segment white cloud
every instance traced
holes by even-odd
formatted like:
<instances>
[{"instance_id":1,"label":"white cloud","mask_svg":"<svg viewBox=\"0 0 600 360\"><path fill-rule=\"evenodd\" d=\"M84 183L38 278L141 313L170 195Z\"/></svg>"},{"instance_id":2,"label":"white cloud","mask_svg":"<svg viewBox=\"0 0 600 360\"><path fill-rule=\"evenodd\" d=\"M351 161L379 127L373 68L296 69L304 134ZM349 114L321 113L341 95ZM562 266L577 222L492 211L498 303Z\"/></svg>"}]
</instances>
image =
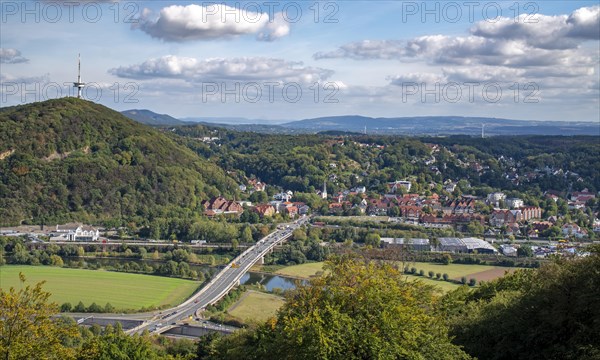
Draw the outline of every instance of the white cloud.
<instances>
[{"instance_id":1,"label":"white cloud","mask_svg":"<svg viewBox=\"0 0 600 360\"><path fill-rule=\"evenodd\" d=\"M10 64L23 63L27 63L29 60L21 55L21 53L19 50L11 48L0 48L0 63Z\"/></svg>"},{"instance_id":2,"label":"white cloud","mask_svg":"<svg viewBox=\"0 0 600 360\"><path fill-rule=\"evenodd\" d=\"M571 15L546 16L540 14L530 15L522 15L514 19L502 18L495 22L481 21L471 28L469 36L459 36L431 35L418 37L407 41L393 40L365 40L342 45L338 49L328 52L319 52L314 55L314 59L341 58L349 58L358 60L381 59L394 59L404 61L419 58L434 64L477 64L503 66L546 66L563 62L565 57L581 58L575 62L581 62L582 55L579 51L581 43L586 40L600 40L600 6L576 9Z\"/></svg>"},{"instance_id":3,"label":"white cloud","mask_svg":"<svg viewBox=\"0 0 600 360\"><path fill-rule=\"evenodd\" d=\"M153 37L166 41L179 42L195 40L207 40L233 37L242 35L255 34L259 40L271 41L289 34L289 26L283 17L275 15L273 20L269 18L269 14L242 9L221 4L201 5L192 4L187 6L173 5L162 8L156 17L150 10L145 9L140 16L139 21L134 27L138 28Z\"/></svg>"},{"instance_id":4,"label":"white cloud","mask_svg":"<svg viewBox=\"0 0 600 360\"><path fill-rule=\"evenodd\" d=\"M443 83L447 83L448 80L446 76L442 76L438 74L430 73L406 73L408 74L397 75L388 77L388 80L390 80L390 84L400 86L407 83L413 83L420 84L424 83L429 84Z\"/></svg>"},{"instance_id":5,"label":"white cloud","mask_svg":"<svg viewBox=\"0 0 600 360\"><path fill-rule=\"evenodd\" d=\"M334 51L326 52L319 52L312 56L316 59L345 58L351 58L356 60L377 59L398 59L406 54L403 42L396 40L362 40L364 41L355 42L343 45Z\"/></svg>"},{"instance_id":6,"label":"white cloud","mask_svg":"<svg viewBox=\"0 0 600 360\"><path fill-rule=\"evenodd\" d=\"M125 78L141 79L162 78L177 78L189 81L269 81L309 83L327 80L334 72L327 69L304 66L301 62L292 62L281 59L257 57L226 58L216 58L201 60L193 58L169 55L158 58L150 59L140 64L119 67L109 70L111 74Z\"/></svg>"},{"instance_id":7,"label":"white cloud","mask_svg":"<svg viewBox=\"0 0 600 360\"><path fill-rule=\"evenodd\" d=\"M270 19L268 24L265 26L264 30L257 35L257 39L263 41L273 41L279 38L289 35L290 31L290 26L281 13L279 13L274 15L274 19Z\"/></svg>"}]
</instances>

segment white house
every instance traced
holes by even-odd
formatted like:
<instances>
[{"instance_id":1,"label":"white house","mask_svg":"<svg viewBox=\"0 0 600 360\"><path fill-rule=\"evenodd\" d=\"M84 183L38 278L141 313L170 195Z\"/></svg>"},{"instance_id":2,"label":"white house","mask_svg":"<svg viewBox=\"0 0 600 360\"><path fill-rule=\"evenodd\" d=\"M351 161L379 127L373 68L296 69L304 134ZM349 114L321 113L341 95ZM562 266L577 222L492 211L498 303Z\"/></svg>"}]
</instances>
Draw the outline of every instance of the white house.
<instances>
[{"instance_id":1,"label":"white house","mask_svg":"<svg viewBox=\"0 0 600 360\"><path fill-rule=\"evenodd\" d=\"M56 231L51 234L50 241L98 241L100 236L99 230L90 226L77 224L68 224L64 225L56 225Z\"/></svg>"},{"instance_id":2,"label":"white house","mask_svg":"<svg viewBox=\"0 0 600 360\"><path fill-rule=\"evenodd\" d=\"M505 201L506 204L509 208L514 209L518 209L524 207L524 202L522 199L518 198L507 198Z\"/></svg>"}]
</instances>

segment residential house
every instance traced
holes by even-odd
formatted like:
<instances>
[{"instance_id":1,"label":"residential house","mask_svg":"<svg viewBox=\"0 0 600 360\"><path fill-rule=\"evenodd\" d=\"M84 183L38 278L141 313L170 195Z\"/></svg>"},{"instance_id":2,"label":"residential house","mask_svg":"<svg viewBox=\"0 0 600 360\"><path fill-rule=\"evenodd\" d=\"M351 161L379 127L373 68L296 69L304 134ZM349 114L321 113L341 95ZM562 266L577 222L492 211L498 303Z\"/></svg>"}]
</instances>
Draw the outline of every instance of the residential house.
<instances>
[{"instance_id":1,"label":"residential house","mask_svg":"<svg viewBox=\"0 0 600 360\"><path fill-rule=\"evenodd\" d=\"M266 185L266 184L256 179L250 179L248 182L249 187L254 191L265 191Z\"/></svg>"},{"instance_id":2,"label":"residential house","mask_svg":"<svg viewBox=\"0 0 600 360\"><path fill-rule=\"evenodd\" d=\"M506 199L506 195L504 193L500 192L496 192L489 194L486 201L489 205L494 205L492 206L498 207L500 206L500 202L505 200Z\"/></svg>"},{"instance_id":3,"label":"residential house","mask_svg":"<svg viewBox=\"0 0 600 360\"><path fill-rule=\"evenodd\" d=\"M507 206L512 209L516 209L524 207L524 202L522 199L518 198L507 198L505 201L506 206Z\"/></svg>"},{"instance_id":4,"label":"residential house","mask_svg":"<svg viewBox=\"0 0 600 360\"><path fill-rule=\"evenodd\" d=\"M577 224L573 223L569 223L562 226L562 232L564 236L574 236L577 238L582 238L587 236L588 235L586 230L579 227Z\"/></svg>"},{"instance_id":5,"label":"residential house","mask_svg":"<svg viewBox=\"0 0 600 360\"><path fill-rule=\"evenodd\" d=\"M533 219L540 219L542 216L542 210L540 207L528 206L526 207L522 207L519 209L521 213L521 221L527 221Z\"/></svg>"},{"instance_id":6,"label":"residential house","mask_svg":"<svg viewBox=\"0 0 600 360\"><path fill-rule=\"evenodd\" d=\"M292 202L294 203L292 204L298 208L298 214L301 215L307 215L310 211L310 207L304 203L302 202Z\"/></svg>"},{"instance_id":7,"label":"residential house","mask_svg":"<svg viewBox=\"0 0 600 360\"><path fill-rule=\"evenodd\" d=\"M504 225L508 225L515 224L521 220L521 214L520 210L494 210L490 216L490 226L500 227Z\"/></svg>"},{"instance_id":8,"label":"residential house","mask_svg":"<svg viewBox=\"0 0 600 360\"><path fill-rule=\"evenodd\" d=\"M402 189L407 192L411 190L412 185L410 181L403 181L395 180L397 181L387 183L388 191L390 193L395 193Z\"/></svg>"},{"instance_id":9,"label":"residential house","mask_svg":"<svg viewBox=\"0 0 600 360\"><path fill-rule=\"evenodd\" d=\"M261 218L268 216L271 217L275 215L277 211L276 210L274 206L269 204L258 204L251 210L257 213Z\"/></svg>"},{"instance_id":10,"label":"residential house","mask_svg":"<svg viewBox=\"0 0 600 360\"><path fill-rule=\"evenodd\" d=\"M232 200L228 200L221 196L215 197L209 200L205 200L201 203L205 210L205 214L208 216L212 216L224 214L241 214L243 211L243 207L236 202Z\"/></svg>"}]
</instances>

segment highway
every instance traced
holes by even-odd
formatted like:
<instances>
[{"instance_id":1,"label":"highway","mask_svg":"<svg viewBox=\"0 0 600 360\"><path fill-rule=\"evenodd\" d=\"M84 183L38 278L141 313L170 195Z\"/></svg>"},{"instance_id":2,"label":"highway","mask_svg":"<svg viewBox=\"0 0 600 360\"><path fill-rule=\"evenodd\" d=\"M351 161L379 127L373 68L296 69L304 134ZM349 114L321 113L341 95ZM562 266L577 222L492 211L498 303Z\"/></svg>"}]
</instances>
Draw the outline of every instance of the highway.
<instances>
[{"instance_id":1,"label":"highway","mask_svg":"<svg viewBox=\"0 0 600 360\"><path fill-rule=\"evenodd\" d=\"M175 323L195 317L197 311L215 303L227 294L234 286L238 285L241 278L248 270L276 245L291 237L293 230L308 222L309 218L305 217L292 223L280 224L277 231L270 234L257 242L254 246L250 247L237 257L214 277L211 281L189 299L183 303L173 308L163 310L162 313L145 322L141 325L127 331L130 334L143 332L145 330L156 333L160 333L167 331L173 327Z\"/></svg>"}]
</instances>

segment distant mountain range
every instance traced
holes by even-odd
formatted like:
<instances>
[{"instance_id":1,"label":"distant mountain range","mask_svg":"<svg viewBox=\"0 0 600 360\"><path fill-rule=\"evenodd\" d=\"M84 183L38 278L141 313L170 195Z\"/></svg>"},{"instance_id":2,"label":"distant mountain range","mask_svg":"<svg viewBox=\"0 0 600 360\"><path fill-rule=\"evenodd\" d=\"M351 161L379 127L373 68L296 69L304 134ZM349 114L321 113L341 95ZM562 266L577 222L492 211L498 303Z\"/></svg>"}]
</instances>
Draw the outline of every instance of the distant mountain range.
<instances>
[{"instance_id":1,"label":"distant mountain range","mask_svg":"<svg viewBox=\"0 0 600 360\"><path fill-rule=\"evenodd\" d=\"M485 135L600 135L600 123L582 122L570 122L515 120L480 117L435 116L419 117L377 118L358 116L336 116L302 120L283 124L287 128L299 130L303 129L311 132L334 131L365 132L379 134L428 135L481 135L483 125Z\"/></svg>"},{"instance_id":2,"label":"distant mountain range","mask_svg":"<svg viewBox=\"0 0 600 360\"><path fill-rule=\"evenodd\" d=\"M129 110L122 113L137 121L150 125L166 125L170 126L187 125L198 123L222 127L233 130L288 134L293 133L312 133L336 131L375 134L415 135L469 135L476 136L481 135L483 126L486 136L503 135L600 135L600 122L587 122L514 120L497 118L475 117L437 116L383 118L374 118L355 115L324 117L294 121L285 123L275 124L280 121L266 121L241 118L194 118L176 119L170 116L157 114L147 110Z\"/></svg>"}]
</instances>

